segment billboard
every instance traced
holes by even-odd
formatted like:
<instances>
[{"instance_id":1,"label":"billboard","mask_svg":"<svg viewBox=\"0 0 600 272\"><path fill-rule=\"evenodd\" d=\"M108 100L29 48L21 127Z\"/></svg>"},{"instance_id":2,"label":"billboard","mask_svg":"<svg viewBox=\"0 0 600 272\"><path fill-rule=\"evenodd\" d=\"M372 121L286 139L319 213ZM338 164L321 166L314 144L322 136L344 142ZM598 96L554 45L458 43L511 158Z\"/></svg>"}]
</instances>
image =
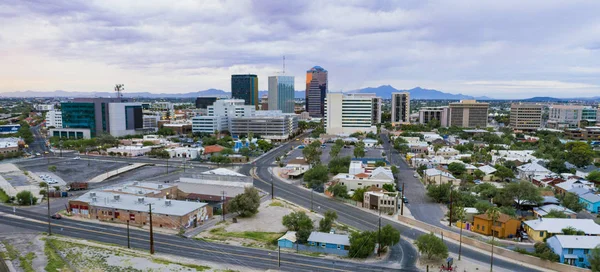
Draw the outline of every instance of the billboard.
<instances>
[{"instance_id":1,"label":"billboard","mask_svg":"<svg viewBox=\"0 0 600 272\"><path fill-rule=\"evenodd\" d=\"M0 128L0 134L8 134L17 133L21 126L18 124L14 124L16 125L1 125Z\"/></svg>"}]
</instances>

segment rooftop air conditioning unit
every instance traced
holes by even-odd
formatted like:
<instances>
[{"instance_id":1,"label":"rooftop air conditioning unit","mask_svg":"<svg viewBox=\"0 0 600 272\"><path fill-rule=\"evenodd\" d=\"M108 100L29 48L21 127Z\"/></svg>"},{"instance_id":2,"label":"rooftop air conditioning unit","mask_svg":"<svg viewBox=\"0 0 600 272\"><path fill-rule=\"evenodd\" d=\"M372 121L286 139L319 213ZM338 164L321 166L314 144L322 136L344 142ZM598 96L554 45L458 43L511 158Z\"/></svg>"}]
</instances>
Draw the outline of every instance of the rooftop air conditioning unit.
<instances>
[{"instance_id":1,"label":"rooftop air conditioning unit","mask_svg":"<svg viewBox=\"0 0 600 272\"><path fill-rule=\"evenodd\" d=\"M167 206L171 206L171 200L165 200L165 205Z\"/></svg>"},{"instance_id":2,"label":"rooftop air conditioning unit","mask_svg":"<svg viewBox=\"0 0 600 272\"><path fill-rule=\"evenodd\" d=\"M92 202L97 202L97 198L96 197L92 197Z\"/></svg>"},{"instance_id":3,"label":"rooftop air conditioning unit","mask_svg":"<svg viewBox=\"0 0 600 272\"><path fill-rule=\"evenodd\" d=\"M120 195L114 195L114 199L115 201L119 201L120 199Z\"/></svg>"},{"instance_id":4,"label":"rooftop air conditioning unit","mask_svg":"<svg viewBox=\"0 0 600 272\"><path fill-rule=\"evenodd\" d=\"M158 184L158 188L161 189L163 188L163 185L162 184Z\"/></svg>"},{"instance_id":5,"label":"rooftop air conditioning unit","mask_svg":"<svg viewBox=\"0 0 600 272\"><path fill-rule=\"evenodd\" d=\"M90 196L94 198L96 195L96 193L95 192L92 192L91 191Z\"/></svg>"},{"instance_id":6,"label":"rooftop air conditioning unit","mask_svg":"<svg viewBox=\"0 0 600 272\"><path fill-rule=\"evenodd\" d=\"M144 197L139 197L138 199L138 203L144 203Z\"/></svg>"}]
</instances>

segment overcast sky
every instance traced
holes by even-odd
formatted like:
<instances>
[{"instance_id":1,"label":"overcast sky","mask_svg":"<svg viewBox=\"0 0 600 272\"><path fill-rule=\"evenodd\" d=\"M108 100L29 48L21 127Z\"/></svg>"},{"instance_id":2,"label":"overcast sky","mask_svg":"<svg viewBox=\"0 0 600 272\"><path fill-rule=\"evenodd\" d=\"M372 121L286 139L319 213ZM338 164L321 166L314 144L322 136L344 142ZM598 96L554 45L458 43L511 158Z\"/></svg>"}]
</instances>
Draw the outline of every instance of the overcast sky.
<instances>
[{"instance_id":1,"label":"overcast sky","mask_svg":"<svg viewBox=\"0 0 600 272\"><path fill-rule=\"evenodd\" d=\"M305 71L315 65L320 65L329 71L329 90L343 91L389 84L401 90L418 86L447 92L489 96L495 98L600 96L600 1L522 1L464 1L460 0L446 1L330 1L195 1L90 1L24 1L0 0L0 92L29 90L44 91L112 91L114 84L123 82L128 93L141 91L171 93L198 91L213 88L230 91L230 75L238 73L258 73L260 89L267 90L267 76L276 74L282 70L282 56L286 55L286 74L296 76L296 90L304 89Z\"/></svg>"}]
</instances>

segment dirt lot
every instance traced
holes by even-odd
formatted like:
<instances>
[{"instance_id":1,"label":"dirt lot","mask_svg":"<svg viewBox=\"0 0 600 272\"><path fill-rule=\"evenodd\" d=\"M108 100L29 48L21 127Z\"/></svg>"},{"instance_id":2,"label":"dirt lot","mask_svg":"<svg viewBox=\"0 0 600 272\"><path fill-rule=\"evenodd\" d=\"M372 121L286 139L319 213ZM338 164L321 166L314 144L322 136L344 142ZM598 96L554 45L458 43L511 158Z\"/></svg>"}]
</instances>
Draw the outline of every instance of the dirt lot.
<instances>
[{"instance_id":1,"label":"dirt lot","mask_svg":"<svg viewBox=\"0 0 600 272\"><path fill-rule=\"evenodd\" d=\"M65 183L86 181L90 179L106 172L112 170L128 165L129 164L123 162L101 161L90 161L90 167L87 160L80 160L68 159L70 160L51 161L49 165L55 165L57 170L54 173L65 181ZM42 162L39 164L19 166L21 169L36 173L41 172L48 172L48 165Z\"/></svg>"},{"instance_id":2,"label":"dirt lot","mask_svg":"<svg viewBox=\"0 0 600 272\"><path fill-rule=\"evenodd\" d=\"M238 271L242 271L240 267L195 260L157 253L152 256L144 251L132 250L122 247L94 243L84 240L79 240L56 236L48 239L45 235L30 234L25 236L0 236L0 256L12 260L13 267L18 271L114 271Z\"/></svg>"},{"instance_id":3,"label":"dirt lot","mask_svg":"<svg viewBox=\"0 0 600 272\"><path fill-rule=\"evenodd\" d=\"M283 216L295 211L304 211L313 220L315 227L318 227L318 222L321 216L281 200L269 201L262 202L259 208L259 213L250 218L237 218L238 223L232 223L232 220L228 220L202 232L195 238L223 242L234 245L238 245L274 249L276 246L276 240L286 232L286 227L281 224Z\"/></svg>"}]
</instances>

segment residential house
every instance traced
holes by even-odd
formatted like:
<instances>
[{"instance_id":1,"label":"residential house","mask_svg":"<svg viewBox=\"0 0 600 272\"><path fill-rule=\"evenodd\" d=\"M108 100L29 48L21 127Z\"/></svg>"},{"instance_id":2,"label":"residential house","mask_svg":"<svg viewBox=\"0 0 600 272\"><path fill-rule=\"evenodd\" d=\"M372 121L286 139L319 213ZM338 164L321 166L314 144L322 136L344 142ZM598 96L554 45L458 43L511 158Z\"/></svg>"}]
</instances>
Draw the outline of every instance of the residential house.
<instances>
[{"instance_id":1,"label":"residential house","mask_svg":"<svg viewBox=\"0 0 600 272\"><path fill-rule=\"evenodd\" d=\"M570 218L576 218L577 213L567 208L560 205L552 204L549 204L533 208L533 214L539 217L544 217L549 213L552 211L557 211L561 212L565 214Z\"/></svg>"},{"instance_id":2,"label":"residential house","mask_svg":"<svg viewBox=\"0 0 600 272\"><path fill-rule=\"evenodd\" d=\"M579 195L579 202L585 204L585 209L592 213L599 213L600 211L600 196L592 192L587 191L589 192Z\"/></svg>"},{"instance_id":3,"label":"residential house","mask_svg":"<svg viewBox=\"0 0 600 272\"><path fill-rule=\"evenodd\" d=\"M493 150L490 152L492 155L492 159L493 165L502 161L514 161L520 163L518 164L529 162L527 161L532 161L537 159L533 154L536 150Z\"/></svg>"},{"instance_id":4,"label":"residential house","mask_svg":"<svg viewBox=\"0 0 600 272\"><path fill-rule=\"evenodd\" d=\"M567 192L572 192L577 194L578 195L583 194L588 192L594 187L593 183L587 181L587 180L570 177L564 182L559 183L554 186L557 195L558 194L563 195Z\"/></svg>"},{"instance_id":5,"label":"residential house","mask_svg":"<svg viewBox=\"0 0 600 272\"><path fill-rule=\"evenodd\" d=\"M557 184L564 182L565 182L565 180L561 178L557 177L535 176L537 177L532 178L531 182L535 185L541 188L549 187L553 187Z\"/></svg>"},{"instance_id":6,"label":"residential house","mask_svg":"<svg viewBox=\"0 0 600 272\"><path fill-rule=\"evenodd\" d=\"M204 147L203 155L206 157L208 157L219 154L225 149L223 146L217 145L210 145Z\"/></svg>"},{"instance_id":7,"label":"residential house","mask_svg":"<svg viewBox=\"0 0 600 272\"><path fill-rule=\"evenodd\" d=\"M365 146L365 147L370 148L376 146L378 142L377 140L366 138L368 139L364 139L363 142Z\"/></svg>"},{"instance_id":8,"label":"residential house","mask_svg":"<svg viewBox=\"0 0 600 272\"><path fill-rule=\"evenodd\" d=\"M600 236L565 235L557 235L547 239L546 243L560 258L560 263L565 263L567 264L585 268L589 268L590 266L588 255L591 249L593 249L600 244Z\"/></svg>"},{"instance_id":9,"label":"residential house","mask_svg":"<svg viewBox=\"0 0 600 272\"><path fill-rule=\"evenodd\" d=\"M517 177L522 180L531 180L534 176L541 175L549 175L553 173L553 172L547 169L541 165L536 162L532 162L532 163L525 164L517 167L517 171L518 173Z\"/></svg>"},{"instance_id":10,"label":"residential house","mask_svg":"<svg viewBox=\"0 0 600 272\"><path fill-rule=\"evenodd\" d=\"M318 232L312 231L308 239L308 243L314 251L335 254L343 256L347 256L349 250L350 244L348 235L335 234L329 233ZM320 248L318 251L313 249Z\"/></svg>"},{"instance_id":11,"label":"residential house","mask_svg":"<svg viewBox=\"0 0 600 272\"><path fill-rule=\"evenodd\" d=\"M281 173L282 177L287 178L297 178L304 174L304 173L310 169L310 166L308 162L302 157L297 157L297 158L289 160L284 168L281 169Z\"/></svg>"},{"instance_id":12,"label":"residential house","mask_svg":"<svg viewBox=\"0 0 600 272\"><path fill-rule=\"evenodd\" d=\"M337 175L332 178L332 182L338 182L346 186L349 191L353 191L359 188L367 186L374 186L378 188L382 188L384 184L395 184L395 180L391 171L387 169L382 167L378 167L370 173L361 173L355 174L345 173L341 173Z\"/></svg>"},{"instance_id":13,"label":"residential house","mask_svg":"<svg viewBox=\"0 0 600 272\"><path fill-rule=\"evenodd\" d=\"M530 238L537 242L543 242L545 238L562 234L562 229L570 227L582 231L587 235L597 236L600 235L600 225L596 224L593 219L582 219L560 218L539 218L539 219L524 221L525 230Z\"/></svg>"},{"instance_id":14,"label":"residential house","mask_svg":"<svg viewBox=\"0 0 600 272\"><path fill-rule=\"evenodd\" d=\"M473 216L473 227L470 229L473 231L485 235L493 235L499 238L510 238L516 236L518 229L520 225L520 221L509 216L505 214L500 214L499 218L494 223L492 220L487 214L481 214Z\"/></svg>"},{"instance_id":15,"label":"residential house","mask_svg":"<svg viewBox=\"0 0 600 272\"><path fill-rule=\"evenodd\" d=\"M294 231L287 231L283 236L278 239L278 246L282 248L295 248L297 244L296 232Z\"/></svg>"},{"instance_id":16,"label":"residential house","mask_svg":"<svg viewBox=\"0 0 600 272\"><path fill-rule=\"evenodd\" d=\"M429 154L432 154L438 156L442 156L446 158L447 158L461 154L459 153L461 152L451 147L447 147L445 146L443 147L442 147L436 151L435 151L433 147L429 147L429 151L428 149Z\"/></svg>"},{"instance_id":17,"label":"residential house","mask_svg":"<svg viewBox=\"0 0 600 272\"><path fill-rule=\"evenodd\" d=\"M591 172L596 171L600 171L600 168L597 167L593 165L588 165L588 166L577 168L576 171L575 175L576 175L583 178L587 178L587 175Z\"/></svg>"},{"instance_id":18,"label":"residential house","mask_svg":"<svg viewBox=\"0 0 600 272\"><path fill-rule=\"evenodd\" d=\"M477 168L484 173L484 176L482 178L483 181L492 181L494 177L494 175L493 175L497 170L493 167L489 165L484 165Z\"/></svg>"},{"instance_id":19,"label":"residential house","mask_svg":"<svg viewBox=\"0 0 600 272\"><path fill-rule=\"evenodd\" d=\"M429 183L441 184L446 183L451 183L457 186L460 182L460 180L456 178L451 174L447 172L439 170L440 169L428 169L424 171L424 175L423 178Z\"/></svg>"},{"instance_id":20,"label":"residential house","mask_svg":"<svg viewBox=\"0 0 600 272\"><path fill-rule=\"evenodd\" d=\"M169 153L170 158L183 158L192 159L192 160L197 158L203 154L204 148L200 147L178 147L174 148L170 148L165 150Z\"/></svg>"}]
</instances>

